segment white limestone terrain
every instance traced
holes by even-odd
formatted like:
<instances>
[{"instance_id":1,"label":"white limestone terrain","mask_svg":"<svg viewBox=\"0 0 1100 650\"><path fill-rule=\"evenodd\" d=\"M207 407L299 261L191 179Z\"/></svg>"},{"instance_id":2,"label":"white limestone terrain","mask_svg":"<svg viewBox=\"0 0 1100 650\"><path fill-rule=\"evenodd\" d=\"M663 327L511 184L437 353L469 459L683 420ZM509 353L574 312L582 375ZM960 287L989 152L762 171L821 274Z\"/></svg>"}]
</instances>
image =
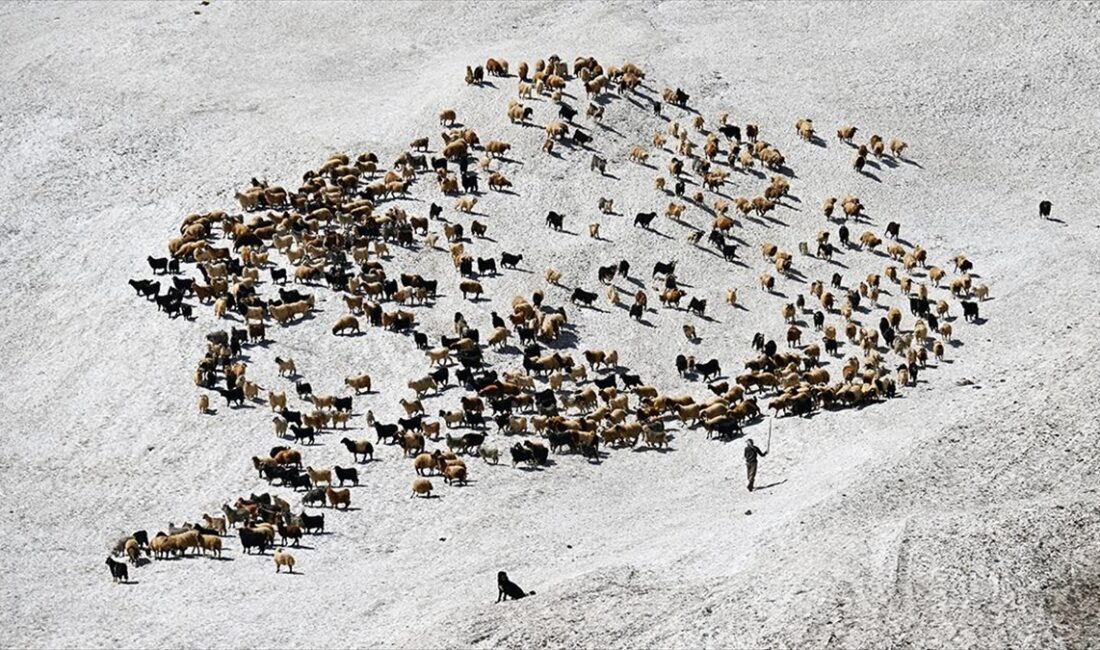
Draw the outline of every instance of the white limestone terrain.
<instances>
[{"instance_id":1,"label":"white limestone terrain","mask_svg":"<svg viewBox=\"0 0 1100 650\"><path fill-rule=\"evenodd\" d=\"M797 648L1100 647L1100 414L1100 259L1100 6L1094 3L355 3L213 2L13 2L0 5L0 196L4 196L0 378L12 417L0 453L0 643L5 647L662 647ZM483 170L475 215L460 214L429 173L420 173L406 198L378 202L423 217L435 201L450 222L487 224L487 238L464 243L473 257L525 256L518 269L482 277L485 301L465 301L442 235L440 248L390 246L386 269L440 280L439 300L410 309L435 346L461 310L473 328L489 333L491 310L507 316L513 296L545 290L546 304L565 307L571 327L556 349L582 362L585 349L617 350L620 366L667 394L711 398L706 382L677 376L676 354L719 359L726 382L743 372L756 331L786 347L782 306L820 281L839 271L849 288L894 262L883 254L840 245L833 262L798 253L798 244L842 225L821 215L822 200L852 193L866 206L866 221L847 221L853 239L897 221L907 251L920 244L951 279L956 254L973 261L973 282L990 287L978 321L964 321L959 301L916 268L913 279L950 304L955 341L894 398L866 406L771 418L767 394L757 397L766 416L744 429L768 453L752 493L746 491L742 438L721 442L670 417L671 448L606 447L600 464L563 452L542 468L512 467L506 448L526 438L489 431L501 464L468 458L470 484L454 487L433 476L436 499L409 498L414 468L398 447L379 443L346 512L325 508L326 534L304 537L293 575L277 575L270 555L245 555L233 530L222 560L191 556L130 567L131 584L113 584L104 562L115 539L142 528L154 534L265 490L300 506L300 494L259 480L249 460L277 444L266 402L233 409L211 392L212 414L199 414L192 374L211 331L243 326L191 298L195 319L168 318L126 284L152 275L145 257L164 256L185 215L220 209L240 213L235 196L254 176L294 190L333 153L377 152L384 169L420 135L439 156L444 107L481 137L513 143L507 160L492 163L513 182L512 193L489 192ZM339 293L318 284L316 313L287 328L268 322L269 345L246 348L249 379L308 410L273 360L291 356L316 394L348 395L343 378L369 372L376 392L357 397L347 436L375 439L364 414L395 423L407 383L430 369L410 337L365 326L363 336L334 337L329 329L347 310ZM677 120L700 148L707 136L690 128L697 113L713 131L721 110L737 125L753 124L785 157L791 196L766 217L737 217L738 263L725 262L707 242L715 199L761 195L773 172L735 170L704 208L653 188L675 152L651 146L652 135ZM565 97L592 143L587 151L564 139L550 156L540 148L557 108L548 94L528 100L535 127L509 123L505 109L516 96L516 66L553 56L594 56L605 68L633 62L647 74L637 93L605 92L602 126L584 117L589 100L579 79L569 78ZM903 159L871 157L863 175L852 170L853 148L834 135L845 124L909 144ZM651 266L674 259L687 296L707 299L706 319L660 305ZM643 287L652 307L641 324L608 301L596 267L630 260L632 277L614 281L626 304ZM899 287L884 278L880 305L854 315L869 330L895 305L907 331L916 322ZM352 465L337 429L302 448L308 466ZM509 60L511 75L467 86L463 72L491 57ZM534 597L496 604L496 573L502 569ZM793 253L794 276L782 277L759 251L765 241ZM455 385L424 400L428 414L457 407L466 390ZM649 109L665 86L689 92L688 108ZM519 346L484 353L498 371L519 369ZM834 383L846 358L864 354L845 338L838 356L822 355ZM593 310L569 304L577 286L600 293ZM812 117L820 141L803 142L792 126ZM651 168L627 161L634 144L649 149ZM632 227L634 214L656 210L653 231ZM682 223L663 216L670 201L688 203ZM548 209L565 214L565 232L543 225ZM607 176L589 170L592 151L608 159ZM758 289L762 272L777 276L775 294ZM806 314L803 344L822 342ZM597 211L599 197L614 198L615 215ZM543 280L548 266L563 273L560 287ZM1053 201L1052 220L1037 216L1042 199ZM698 247L684 240L694 227L705 232ZM688 165L688 194L703 190ZM892 377L900 358L882 347ZM738 289L739 308L724 303L728 289ZM700 340L685 340L684 324L694 324ZM276 296L265 270L259 292ZM232 246L215 228L212 246Z\"/></svg>"}]
</instances>

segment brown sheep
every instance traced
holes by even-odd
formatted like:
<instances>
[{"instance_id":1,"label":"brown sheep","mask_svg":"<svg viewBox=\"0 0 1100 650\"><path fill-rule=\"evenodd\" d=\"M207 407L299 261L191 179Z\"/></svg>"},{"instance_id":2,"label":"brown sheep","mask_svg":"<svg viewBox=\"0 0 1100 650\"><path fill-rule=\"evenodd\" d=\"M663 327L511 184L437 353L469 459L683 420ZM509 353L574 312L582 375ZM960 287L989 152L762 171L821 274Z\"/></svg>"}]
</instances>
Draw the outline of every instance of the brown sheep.
<instances>
[{"instance_id":1,"label":"brown sheep","mask_svg":"<svg viewBox=\"0 0 1100 650\"><path fill-rule=\"evenodd\" d=\"M425 478L418 478L413 481L412 486L412 492L411 497L416 497L418 494L430 499L433 487L431 481Z\"/></svg>"},{"instance_id":2,"label":"brown sheep","mask_svg":"<svg viewBox=\"0 0 1100 650\"><path fill-rule=\"evenodd\" d=\"M505 188L512 187L512 183L502 174L498 172L495 172L490 175L488 183L490 188L497 191L501 191Z\"/></svg>"},{"instance_id":3,"label":"brown sheep","mask_svg":"<svg viewBox=\"0 0 1100 650\"><path fill-rule=\"evenodd\" d=\"M358 319L352 315L346 315L337 320L332 329L332 333L335 335L340 335L347 330L353 330L356 334L360 334L360 327Z\"/></svg>"},{"instance_id":4,"label":"brown sheep","mask_svg":"<svg viewBox=\"0 0 1100 650\"><path fill-rule=\"evenodd\" d=\"M501 157L508 152L511 147L511 144L506 142L496 140L492 140L485 145L485 151L489 154L497 157Z\"/></svg>"},{"instance_id":5,"label":"brown sheep","mask_svg":"<svg viewBox=\"0 0 1100 650\"><path fill-rule=\"evenodd\" d=\"M837 136L839 140L850 143L858 130L857 127L848 125L849 126L842 126L837 132Z\"/></svg>"},{"instance_id":6,"label":"brown sheep","mask_svg":"<svg viewBox=\"0 0 1100 650\"><path fill-rule=\"evenodd\" d=\"M568 134L568 128L565 123L553 121L546 126L546 133L549 139L559 140Z\"/></svg>"},{"instance_id":7,"label":"brown sheep","mask_svg":"<svg viewBox=\"0 0 1100 650\"><path fill-rule=\"evenodd\" d=\"M459 287L464 299L468 299L468 295L472 294L475 300L480 298L483 292L482 285L478 281L466 279L460 282Z\"/></svg>"},{"instance_id":8,"label":"brown sheep","mask_svg":"<svg viewBox=\"0 0 1100 650\"><path fill-rule=\"evenodd\" d=\"M457 115L455 109L446 109L440 112L439 117L440 124L445 125L452 125L456 121Z\"/></svg>"},{"instance_id":9,"label":"brown sheep","mask_svg":"<svg viewBox=\"0 0 1100 650\"><path fill-rule=\"evenodd\" d=\"M665 211L665 216L674 220L680 220L687 206L684 204L671 203L671 201Z\"/></svg>"},{"instance_id":10,"label":"brown sheep","mask_svg":"<svg viewBox=\"0 0 1100 650\"><path fill-rule=\"evenodd\" d=\"M893 156L897 158L902 158L904 151L907 147L907 143L897 138L893 138L890 142L890 149Z\"/></svg>"},{"instance_id":11,"label":"brown sheep","mask_svg":"<svg viewBox=\"0 0 1100 650\"><path fill-rule=\"evenodd\" d=\"M457 200L455 204L455 208L460 211L467 213L472 213L475 206L478 200L476 197L462 197Z\"/></svg>"},{"instance_id":12,"label":"brown sheep","mask_svg":"<svg viewBox=\"0 0 1100 650\"><path fill-rule=\"evenodd\" d=\"M866 247L872 249L872 250L882 243L882 240L870 231L865 231L860 237L860 244L861 248Z\"/></svg>"},{"instance_id":13,"label":"brown sheep","mask_svg":"<svg viewBox=\"0 0 1100 650\"><path fill-rule=\"evenodd\" d=\"M350 489L334 489L328 486L325 493L329 503L330 507L335 508L339 505L342 505L345 510L350 507L351 499Z\"/></svg>"}]
</instances>

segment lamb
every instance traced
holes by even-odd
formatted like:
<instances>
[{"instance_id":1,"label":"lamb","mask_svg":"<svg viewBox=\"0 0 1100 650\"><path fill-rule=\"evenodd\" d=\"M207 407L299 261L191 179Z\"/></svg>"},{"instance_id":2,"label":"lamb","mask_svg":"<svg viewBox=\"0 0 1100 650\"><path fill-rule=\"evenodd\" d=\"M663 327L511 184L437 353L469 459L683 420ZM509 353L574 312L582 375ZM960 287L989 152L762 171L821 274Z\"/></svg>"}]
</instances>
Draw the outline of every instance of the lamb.
<instances>
[{"instance_id":1,"label":"lamb","mask_svg":"<svg viewBox=\"0 0 1100 650\"><path fill-rule=\"evenodd\" d=\"M295 362L292 358L283 359L276 356L275 361L279 369L280 376L290 376L292 377L298 374Z\"/></svg>"},{"instance_id":2,"label":"lamb","mask_svg":"<svg viewBox=\"0 0 1100 650\"><path fill-rule=\"evenodd\" d=\"M412 492L411 497L415 497L419 494L426 498L430 498L433 487L429 479L425 478L418 478L413 481L412 486Z\"/></svg>"},{"instance_id":3,"label":"lamb","mask_svg":"<svg viewBox=\"0 0 1100 650\"><path fill-rule=\"evenodd\" d=\"M285 551L280 550L275 552L273 557L276 568L276 572L279 573L283 567L287 568L289 573L294 574L295 559L291 554Z\"/></svg>"}]
</instances>

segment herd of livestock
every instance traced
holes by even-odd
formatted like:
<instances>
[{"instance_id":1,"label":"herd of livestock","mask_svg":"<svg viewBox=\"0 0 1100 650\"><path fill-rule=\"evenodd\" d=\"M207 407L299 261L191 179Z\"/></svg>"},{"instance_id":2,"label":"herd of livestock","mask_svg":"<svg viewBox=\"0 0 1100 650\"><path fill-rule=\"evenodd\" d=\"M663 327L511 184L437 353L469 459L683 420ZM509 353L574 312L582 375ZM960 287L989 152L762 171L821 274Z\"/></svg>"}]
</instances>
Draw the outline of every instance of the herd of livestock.
<instances>
[{"instance_id":1,"label":"herd of livestock","mask_svg":"<svg viewBox=\"0 0 1100 650\"><path fill-rule=\"evenodd\" d=\"M709 398L663 392L625 364L615 349L573 351L576 313L606 299L639 321L659 307L701 317L718 308L677 281L677 260L657 263L641 273L625 259L600 267L595 277L567 289L568 301L553 305L549 288L562 286L563 272L547 267L543 284L503 302L483 321L455 312L450 330L433 333L419 323L418 312L433 307L440 292L450 288L473 302L488 300L487 280L515 270L525 255L506 251L482 257L488 225L474 218L466 228L458 219L473 216L483 178L490 191L502 192L514 186L502 169L514 147L504 138L483 139L450 108L439 112L443 138L418 137L387 163L374 153L332 155L290 190L255 179L235 195L241 210L188 215L168 247L168 258L148 257L153 278L130 281L134 291L174 318L195 319L194 307L211 306L214 318L238 323L209 333L193 374L201 413L211 412L211 399L230 407L266 402L280 444L251 458L251 467L267 485L292 491L237 497L218 511L150 536L143 530L119 540L113 551L137 564L142 554L166 558L199 553L220 556L224 536L234 530L245 554L299 543L303 535L325 531L326 515L309 508L349 509L364 464L390 449L409 460L409 496L428 497L441 486L465 486L470 476L469 458L527 468L547 465L551 454L573 454L596 466L615 451L643 446L667 448L675 433L701 428L708 438L731 439L765 416L811 416L815 411L865 406L894 396L952 344L956 304L966 320L979 320L978 307L989 287L972 282L972 262L960 255L937 267L923 247L900 240L899 222L875 232L858 196L828 197L822 204L825 228L792 252L766 241L750 250L736 234L744 219L765 220L791 196L787 159L756 124L735 125L724 111L711 124L689 108L690 96L680 88L650 89L644 70L633 64L605 67L593 58L578 57L571 66L556 56L515 69L499 58L466 70L466 83L485 89L487 77L518 77L516 97L500 107L519 133L529 133L535 106L552 106L540 149L550 155L562 147L588 161L583 173L606 175L612 165L644 165L660 155L667 171L654 181L663 207L634 215L633 226L651 231L659 215L686 225L688 211L707 215L706 227L691 227L685 246L710 248L726 263L764 262L758 288L777 295L776 282L795 279L809 288L780 307L784 330L753 335L754 356L740 361L740 371L724 374L732 362L681 355L667 360L683 378L706 382ZM285 387L264 389L252 378L242 353L313 316L325 291L337 293L345 313L330 319L332 336L360 335L369 329L397 334L424 353L424 370L393 398L403 415L387 422L355 403L376 386L368 372L344 377L344 394L316 394L289 355L274 358ZM617 158L600 142L605 111L621 98L623 110L654 114L668 124ZM813 280L799 271L799 258L831 259L836 250L882 257L883 270L846 282L841 273ZM854 172L862 174L869 159L903 159L907 144L875 135L856 145L857 127L841 126L836 138L856 149ZM393 266L391 247L449 253L454 269L434 278ZM341 436L348 460L332 467L319 466L309 453L320 436L340 434L354 417L374 433L370 438ZM756 197L732 197L721 192L739 173L759 178L758 166L773 176ZM425 404L454 388L463 393L457 409L431 409ZM569 219L563 206L539 219L554 235ZM803 141L820 140L812 120L797 119L794 129ZM275 557L276 570L293 569L295 559L282 549ZM636 279L637 292L620 294L615 278ZM592 213L614 214L614 199L602 197ZM115 579L126 579L126 564L107 559ZM428 214L414 214L406 198L420 196ZM738 307L738 289L728 288L723 303ZM571 105L569 89L589 102L584 108ZM664 114L695 116L687 127ZM693 324L681 328L689 341L698 338ZM585 225L590 237L600 237L597 221Z\"/></svg>"}]
</instances>

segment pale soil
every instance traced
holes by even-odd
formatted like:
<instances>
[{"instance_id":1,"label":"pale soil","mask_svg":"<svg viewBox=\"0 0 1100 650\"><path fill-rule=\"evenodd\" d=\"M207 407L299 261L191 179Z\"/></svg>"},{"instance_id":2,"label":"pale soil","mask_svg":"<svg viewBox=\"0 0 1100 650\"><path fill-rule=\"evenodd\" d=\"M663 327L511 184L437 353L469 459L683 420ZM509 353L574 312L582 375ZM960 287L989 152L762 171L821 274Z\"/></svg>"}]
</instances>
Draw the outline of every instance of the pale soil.
<instances>
[{"instance_id":1,"label":"pale soil","mask_svg":"<svg viewBox=\"0 0 1100 650\"><path fill-rule=\"evenodd\" d=\"M1095 395L1100 327L1097 192L1100 12L1091 4L522 4L8 4L1 7L0 194L6 198L1 362L11 418L1 456L0 619L4 646L354 646L1094 647L1100 644L1100 526ZM548 264L564 271L563 285L599 289L601 313L568 307L579 348L618 349L622 363L664 390L707 397L705 385L678 380L671 361L678 352L719 358L727 375L739 372L755 330L782 340L781 298L757 290L762 240L791 250L826 225L818 209L824 196L855 193L865 202L876 233L892 219L941 266L966 253L994 299L982 304L983 325L954 322L960 345L899 398L869 408L778 419L756 493L746 493L740 442L708 442L701 431L679 432L669 452L613 450L599 467L567 454L540 472L471 462L471 486L451 489L435 478L439 500L409 500L412 469L394 448L382 448L353 496L354 513L326 513L330 532L295 552L302 575L275 576L270 557L244 557L232 539L224 562L190 558L133 569L134 586L113 586L102 563L110 538L137 528L162 529L264 488L247 461L276 443L265 406L198 415L190 373L216 320L205 307L194 322L171 321L125 286L128 278L149 276L145 255L160 255L185 213L233 206L233 192L258 175L290 187L333 151L376 151L387 162L418 134L438 139L437 111L446 106L483 136L514 142L513 195L484 194L478 207L495 242L473 242L474 254L524 253L526 270L485 280L489 302L464 303L446 253L396 251L388 265L439 278L445 294L435 310L416 309L424 331L439 335L459 308L485 333L490 311L540 286ZM665 123L615 97L604 122L622 135L591 127L618 180L588 173L588 154L560 146L561 159L540 154L541 130L509 125L503 111L517 80L489 78L497 88L468 89L461 70L490 56L530 60L592 54L608 65L630 60L647 69L648 96L665 85L682 86L710 124L723 108L739 123L758 122L795 172L792 201L769 221L743 223L740 267L687 245L685 228L658 217L662 237L629 226L635 211L663 210L669 199L653 190L655 171L625 162L626 152ZM326 289L322 312L251 353L249 376L265 387L291 388L275 374L274 355L293 356L318 393L341 392L343 376L369 371L382 392L356 401L391 422L406 381L423 373L427 363L407 338L380 332L338 340L327 331L344 306ZM640 326L605 301L595 268L626 257L646 284L653 261L677 258L690 295L708 297L710 323L662 309ZM878 181L850 171L851 150L832 135L844 123L909 142L912 162L871 169ZM848 283L881 269L887 258L852 250L838 257ZM500 568L538 596L515 603L493 605ZM310 465L349 464L337 435L305 450ZM425 178L405 206L418 215L441 196ZM804 279L825 279L839 267L795 254ZM767 181L735 172L729 196L755 196ZM812 116L826 147L797 141L792 124ZM547 209L563 211L573 235L551 233L541 223ZM1060 222L1039 221L1035 204L1051 198ZM429 411L454 407L461 390L428 400ZM614 197L620 217L597 215L598 196ZM694 321L703 341L691 346L679 332ZM592 241L582 230L598 220L608 241ZM536 123L552 117L547 101L534 101ZM788 301L808 285L779 280ZM721 302L737 286L745 311ZM548 302L565 303L568 288L550 288ZM748 429L759 444L767 439L766 421ZM702 227L711 217L690 207L687 219ZM662 173L670 154L650 158ZM515 365L514 353L489 357Z\"/></svg>"}]
</instances>

